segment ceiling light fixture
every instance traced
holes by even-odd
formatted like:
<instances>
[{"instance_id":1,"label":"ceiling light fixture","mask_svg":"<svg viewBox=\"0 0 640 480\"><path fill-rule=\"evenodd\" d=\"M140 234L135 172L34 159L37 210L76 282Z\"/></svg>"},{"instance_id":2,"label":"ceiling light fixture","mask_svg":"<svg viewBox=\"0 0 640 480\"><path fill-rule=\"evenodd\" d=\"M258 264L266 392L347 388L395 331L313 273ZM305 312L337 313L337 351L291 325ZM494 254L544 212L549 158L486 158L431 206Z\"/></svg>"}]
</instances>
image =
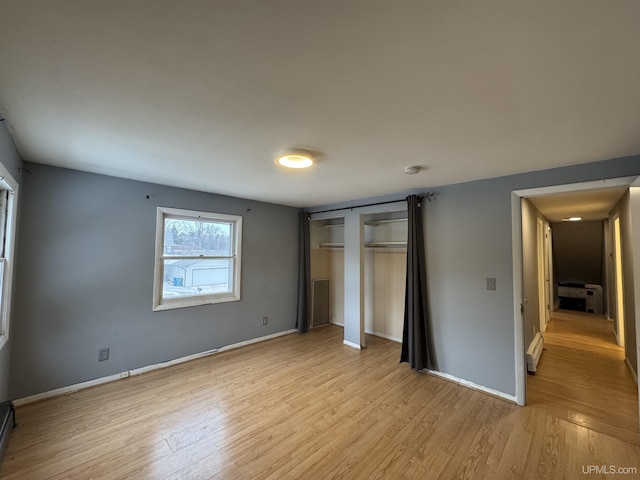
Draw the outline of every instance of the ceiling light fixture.
<instances>
[{"instance_id":1,"label":"ceiling light fixture","mask_svg":"<svg viewBox=\"0 0 640 480\"><path fill-rule=\"evenodd\" d=\"M581 221L582 219L582 217L577 217L571 217L563 219L561 220L564 222L572 222Z\"/></svg>"},{"instance_id":2,"label":"ceiling light fixture","mask_svg":"<svg viewBox=\"0 0 640 480\"><path fill-rule=\"evenodd\" d=\"M282 153L276 157L275 162L276 164L287 168L298 169L303 169L312 166L314 162L313 158L309 152L304 150L289 150Z\"/></svg>"}]
</instances>

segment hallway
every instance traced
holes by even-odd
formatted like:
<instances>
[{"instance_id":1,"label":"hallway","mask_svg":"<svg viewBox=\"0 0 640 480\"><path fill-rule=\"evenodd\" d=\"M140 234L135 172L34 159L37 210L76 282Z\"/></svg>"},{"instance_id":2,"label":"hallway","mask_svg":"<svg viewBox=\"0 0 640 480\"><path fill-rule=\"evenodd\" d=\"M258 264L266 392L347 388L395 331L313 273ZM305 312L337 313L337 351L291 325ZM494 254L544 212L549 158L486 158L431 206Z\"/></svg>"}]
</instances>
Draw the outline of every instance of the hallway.
<instances>
[{"instance_id":1,"label":"hallway","mask_svg":"<svg viewBox=\"0 0 640 480\"><path fill-rule=\"evenodd\" d=\"M640 446L637 387L624 361L624 350L616 344L611 324L603 316L563 310L552 312L552 319L544 335L545 347L536 374L527 376L527 405L532 408L542 410L559 418Z\"/></svg>"}]
</instances>

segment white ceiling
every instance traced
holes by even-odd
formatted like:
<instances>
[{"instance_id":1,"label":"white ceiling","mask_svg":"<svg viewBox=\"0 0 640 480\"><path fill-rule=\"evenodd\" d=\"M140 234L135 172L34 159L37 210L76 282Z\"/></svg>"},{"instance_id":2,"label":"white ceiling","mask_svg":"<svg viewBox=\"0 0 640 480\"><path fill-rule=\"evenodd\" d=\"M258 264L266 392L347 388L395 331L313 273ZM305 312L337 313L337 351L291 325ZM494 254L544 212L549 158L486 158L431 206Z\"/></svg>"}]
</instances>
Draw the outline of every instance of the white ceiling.
<instances>
[{"instance_id":1,"label":"white ceiling","mask_svg":"<svg viewBox=\"0 0 640 480\"><path fill-rule=\"evenodd\" d=\"M297 206L309 206L636 154L640 153L640 6L638 0L526 2L498 1L218 0L214 1L176 0L0 0L0 109L25 160L111 175ZM274 153L286 147L308 148L323 153L316 166L308 171L284 171L273 164ZM417 175L404 175L404 166L416 164L427 169Z\"/></svg>"},{"instance_id":2,"label":"white ceiling","mask_svg":"<svg viewBox=\"0 0 640 480\"><path fill-rule=\"evenodd\" d=\"M628 189L628 187L616 187L612 188L571 192L528 198L544 216L551 222L559 222L566 218L575 217L581 217L583 221L601 220L608 217L609 213Z\"/></svg>"}]
</instances>

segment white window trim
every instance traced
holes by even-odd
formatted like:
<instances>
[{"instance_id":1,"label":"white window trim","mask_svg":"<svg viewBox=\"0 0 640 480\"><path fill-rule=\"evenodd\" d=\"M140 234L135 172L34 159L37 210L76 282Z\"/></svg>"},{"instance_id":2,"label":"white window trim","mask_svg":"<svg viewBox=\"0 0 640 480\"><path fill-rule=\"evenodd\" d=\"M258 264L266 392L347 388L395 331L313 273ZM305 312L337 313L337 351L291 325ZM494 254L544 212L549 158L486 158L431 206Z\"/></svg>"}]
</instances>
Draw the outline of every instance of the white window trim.
<instances>
[{"instance_id":1,"label":"white window trim","mask_svg":"<svg viewBox=\"0 0 640 480\"><path fill-rule=\"evenodd\" d=\"M215 213L162 207L157 207L155 258L153 298L153 310L158 311L202 305L236 301L240 301L241 279L241 256L242 234L242 216ZM167 216L180 217L187 219L203 219L233 223L233 235L232 242L234 253L234 283L232 291L218 294L183 297L166 299L162 297L164 270L164 221Z\"/></svg>"},{"instance_id":2,"label":"white window trim","mask_svg":"<svg viewBox=\"0 0 640 480\"><path fill-rule=\"evenodd\" d=\"M14 273L14 260L16 232L18 195L19 185L0 162L0 188L9 191L7 210L8 214L6 228L5 258L3 272L2 290L0 293L2 296L2 308L0 312L0 351L8 341L11 321L12 292Z\"/></svg>"}]
</instances>

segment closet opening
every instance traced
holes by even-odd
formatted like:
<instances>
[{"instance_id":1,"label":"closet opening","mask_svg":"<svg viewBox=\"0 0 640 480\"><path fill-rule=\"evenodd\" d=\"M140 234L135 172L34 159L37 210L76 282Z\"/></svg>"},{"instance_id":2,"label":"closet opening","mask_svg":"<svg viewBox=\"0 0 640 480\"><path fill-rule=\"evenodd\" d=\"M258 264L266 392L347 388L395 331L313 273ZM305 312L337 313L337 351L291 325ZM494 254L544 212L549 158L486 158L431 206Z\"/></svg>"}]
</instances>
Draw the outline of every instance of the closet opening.
<instances>
[{"instance_id":1,"label":"closet opening","mask_svg":"<svg viewBox=\"0 0 640 480\"><path fill-rule=\"evenodd\" d=\"M382 211L371 213L352 211L340 213L346 215L360 215L363 228L362 242L358 250L362 258L362 297L364 330L367 335L373 335L398 342L402 341L406 271L407 211L404 207L402 210ZM353 263L345 267L345 217L325 218L314 219L313 213L310 221L312 306L312 328L332 324L345 327L345 282L346 268L354 268Z\"/></svg>"}]
</instances>

